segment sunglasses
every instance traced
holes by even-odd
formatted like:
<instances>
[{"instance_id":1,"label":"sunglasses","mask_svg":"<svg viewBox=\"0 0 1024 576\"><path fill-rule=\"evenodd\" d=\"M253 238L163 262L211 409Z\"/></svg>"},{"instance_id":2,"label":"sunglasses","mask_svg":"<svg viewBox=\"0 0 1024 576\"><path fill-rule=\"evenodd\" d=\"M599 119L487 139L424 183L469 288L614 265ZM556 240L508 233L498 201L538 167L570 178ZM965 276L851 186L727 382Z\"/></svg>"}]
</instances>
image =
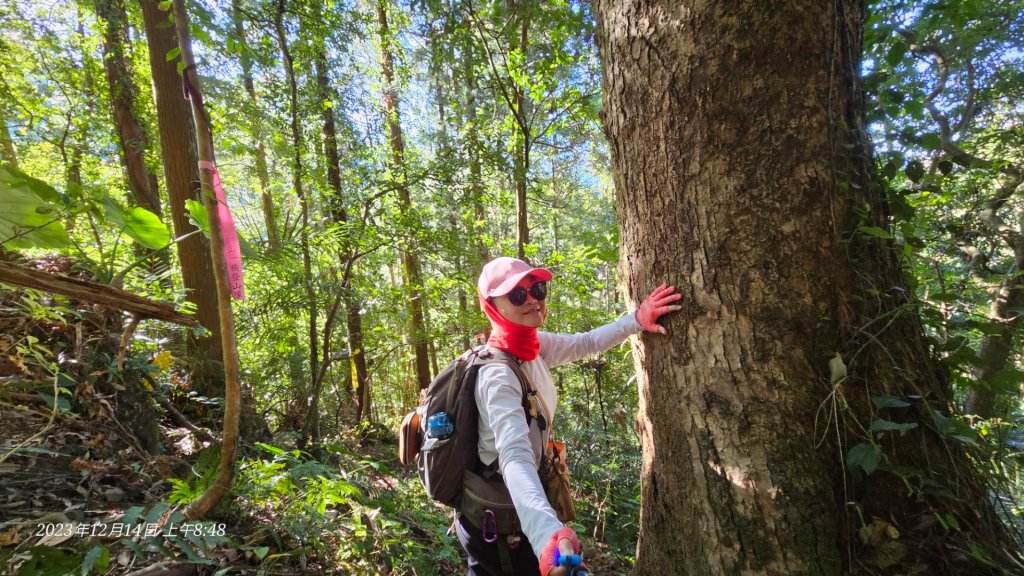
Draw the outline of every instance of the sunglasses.
<instances>
[{"instance_id":1,"label":"sunglasses","mask_svg":"<svg viewBox=\"0 0 1024 576\"><path fill-rule=\"evenodd\" d=\"M522 286L517 286L510 291L506 295L511 303L516 306L521 306L527 301L527 294L531 295L536 301L542 301L546 299L547 293L547 282L539 281L531 285L528 289Z\"/></svg>"}]
</instances>

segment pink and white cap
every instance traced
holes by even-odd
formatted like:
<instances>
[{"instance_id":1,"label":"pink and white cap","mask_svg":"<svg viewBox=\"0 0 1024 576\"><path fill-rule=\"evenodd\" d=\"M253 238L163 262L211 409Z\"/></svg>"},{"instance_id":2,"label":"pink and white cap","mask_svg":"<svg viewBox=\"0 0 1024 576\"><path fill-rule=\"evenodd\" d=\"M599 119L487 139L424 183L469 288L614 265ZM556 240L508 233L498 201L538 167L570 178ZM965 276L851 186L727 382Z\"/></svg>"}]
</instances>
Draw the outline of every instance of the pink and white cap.
<instances>
[{"instance_id":1,"label":"pink and white cap","mask_svg":"<svg viewBox=\"0 0 1024 576\"><path fill-rule=\"evenodd\" d=\"M478 294L485 299L506 294L514 288L525 276L532 275L539 281L548 281L552 280L552 275L547 269L535 268L523 261L512 257L499 257L485 265L478 280Z\"/></svg>"}]
</instances>

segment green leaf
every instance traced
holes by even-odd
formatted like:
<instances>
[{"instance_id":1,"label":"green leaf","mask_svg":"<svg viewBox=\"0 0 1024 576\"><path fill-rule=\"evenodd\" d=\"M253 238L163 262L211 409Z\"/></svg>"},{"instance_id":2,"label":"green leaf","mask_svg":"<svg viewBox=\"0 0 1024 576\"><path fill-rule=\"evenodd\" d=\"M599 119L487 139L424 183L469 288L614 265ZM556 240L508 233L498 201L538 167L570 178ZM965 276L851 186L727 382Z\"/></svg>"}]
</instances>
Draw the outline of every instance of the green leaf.
<instances>
[{"instance_id":1,"label":"green leaf","mask_svg":"<svg viewBox=\"0 0 1024 576\"><path fill-rule=\"evenodd\" d=\"M886 63L891 67L896 67L902 60L907 50L907 46L903 42L899 41L892 46L886 54L885 59Z\"/></svg>"},{"instance_id":2,"label":"green leaf","mask_svg":"<svg viewBox=\"0 0 1024 576\"><path fill-rule=\"evenodd\" d=\"M941 136L937 133L925 133L920 136L919 141L921 146L928 150L933 151L941 149L942 145L942 141Z\"/></svg>"},{"instance_id":3,"label":"green leaf","mask_svg":"<svg viewBox=\"0 0 1024 576\"><path fill-rule=\"evenodd\" d=\"M210 231L209 222L205 205L200 202L192 199L186 200L186 208L190 217L189 221L195 226L202 231L203 235L210 239ZM247 241L240 233L238 236L241 253L245 259L250 260L258 258L259 254Z\"/></svg>"},{"instance_id":4,"label":"green leaf","mask_svg":"<svg viewBox=\"0 0 1024 576\"><path fill-rule=\"evenodd\" d=\"M205 236L209 238L210 231L209 226L209 222L206 209L204 204L194 199L188 199L185 204L190 217L190 222L202 231Z\"/></svg>"},{"instance_id":5,"label":"green leaf","mask_svg":"<svg viewBox=\"0 0 1024 576\"><path fill-rule=\"evenodd\" d=\"M108 549L104 546L95 546L86 555L81 566L80 571L81 576L87 576L95 571L96 574L104 574L109 568L110 558Z\"/></svg>"},{"instance_id":6,"label":"green leaf","mask_svg":"<svg viewBox=\"0 0 1024 576\"><path fill-rule=\"evenodd\" d=\"M925 108L921 102L914 100L907 100L903 105L905 113L916 119L920 119L923 117Z\"/></svg>"},{"instance_id":7,"label":"green leaf","mask_svg":"<svg viewBox=\"0 0 1024 576\"><path fill-rule=\"evenodd\" d=\"M873 396L872 401L878 409L888 408L905 408L911 406L910 403L892 396Z\"/></svg>"},{"instance_id":8,"label":"green leaf","mask_svg":"<svg viewBox=\"0 0 1024 576\"><path fill-rule=\"evenodd\" d=\"M112 198L108 197L104 199L105 216L109 223L141 245L153 249L164 248L171 240L170 232L165 224L161 222L156 215L142 207L134 207L126 211L121 208Z\"/></svg>"},{"instance_id":9,"label":"green leaf","mask_svg":"<svg viewBox=\"0 0 1024 576\"><path fill-rule=\"evenodd\" d=\"M869 443L861 443L851 448L848 453L846 463L849 468L860 467L865 473L869 475L877 469L878 465L881 461L881 453L879 449L875 444Z\"/></svg>"},{"instance_id":10,"label":"green leaf","mask_svg":"<svg viewBox=\"0 0 1024 576\"><path fill-rule=\"evenodd\" d=\"M275 446L268 444L260 442L255 443L256 446L265 450L276 456L283 456L286 452L285 450Z\"/></svg>"},{"instance_id":11,"label":"green leaf","mask_svg":"<svg viewBox=\"0 0 1024 576\"><path fill-rule=\"evenodd\" d=\"M886 231L881 228L873 226L860 226L858 230L868 235L884 239L889 239L894 238L890 232Z\"/></svg>"},{"instance_id":12,"label":"green leaf","mask_svg":"<svg viewBox=\"0 0 1024 576\"><path fill-rule=\"evenodd\" d=\"M124 524L130 524L134 525L141 516L144 511L144 508L140 506L131 507L124 512L123 521Z\"/></svg>"},{"instance_id":13,"label":"green leaf","mask_svg":"<svg viewBox=\"0 0 1024 576\"><path fill-rule=\"evenodd\" d=\"M157 215L142 207L136 206L123 215L126 226L122 231L138 243L150 249L159 249L167 246L171 239L171 235L167 225L160 221Z\"/></svg>"},{"instance_id":14,"label":"green leaf","mask_svg":"<svg viewBox=\"0 0 1024 576\"><path fill-rule=\"evenodd\" d=\"M57 400L57 406L60 411L71 411L71 404L66 398L58 397ZM53 395L48 393L41 392L37 392L37 395L45 401L48 406L52 409L54 405Z\"/></svg>"},{"instance_id":15,"label":"green leaf","mask_svg":"<svg viewBox=\"0 0 1024 576\"><path fill-rule=\"evenodd\" d=\"M907 165L905 169L905 173L910 180L915 183L919 182L925 173L924 168L921 162L917 160L911 160Z\"/></svg>"},{"instance_id":16,"label":"green leaf","mask_svg":"<svg viewBox=\"0 0 1024 576\"><path fill-rule=\"evenodd\" d=\"M887 431L899 431L901 436L905 434L908 431L918 427L918 424L913 422L907 423L898 423L882 419L876 419L871 422L870 430L874 432Z\"/></svg>"},{"instance_id":17,"label":"green leaf","mask_svg":"<svg viewBox=\"0 0 1024 576\"><path fill-rule=\"evenodd\" d=\"M890 160L882 167L882 175L888 180L894 179L897 173L898 167L899 167L895 161Z\"/></svg>"},{"instance_id":18,"label":"green leaf","mask_svg":"<svg viewBox=\"0 0 1024 576\"><path fill-rule=\"evenodd\" d=\"M40 248L59 249L70 245L70 239L57 214L60 206L55 203L60 201L60 194L49 185L8 166L0 166L0 244L9 249Z\"/></svg>"},{"instance_id":19,"label":"green leaf","mask_svg":"<svg viewBox=\"0 0 1024 576\"><path fill-rule=\"evenodd\" d=\"M957 435L951 435L950 437L962 443L970 445L974 447L980 446L976 439L968 436L956 434Z\"/></svg>"},{"instance_id":20,"label":"green leaf","mask_svg":"<svg viewBox=\"0 0 1024 576\"><path fill-rule=\"evenodd\" d=\"M168 62L172 61L179 57L181 53L181 47L175 47L170 50L166 53L165 60Z\"/></svg>"},{"instance_id":21,"label":"green leaf","mask_svg":"<svg viewBox=\"0 0 1024 576\"><path fill-rule=\"evenodd\" d=\"M80 557L74 554L61 549L43 545L34 547L29 550L30 559L22 565L17 572L18 576L65 576L69 574L74 574L81 564Z\"/></svg>"}]
</instances>

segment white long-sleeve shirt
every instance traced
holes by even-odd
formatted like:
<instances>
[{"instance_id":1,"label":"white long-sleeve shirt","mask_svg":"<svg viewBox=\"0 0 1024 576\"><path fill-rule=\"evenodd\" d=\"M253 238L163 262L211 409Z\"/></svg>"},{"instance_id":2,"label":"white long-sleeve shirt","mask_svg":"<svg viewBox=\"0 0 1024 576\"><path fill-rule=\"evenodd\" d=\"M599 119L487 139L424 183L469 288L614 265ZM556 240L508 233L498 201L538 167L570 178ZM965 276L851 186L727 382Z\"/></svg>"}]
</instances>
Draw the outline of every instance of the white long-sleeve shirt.
<instances>
[{"instance_id":1,"label":"white long-sleeve shirt","mask_svg":"<svg viewBox=\"0 0 1024 576\"><path fill-rule=\"evenodd\" d=\"M501 473L511 495L523 532L531 543L538 558L550 538L563 526L547 499L538 472L544 447L532 440L523 407L522 388L513 370L506 365L495 363L480 368L474 397L480 414L478 452L482 463L487 466L498 459ZM613 322L585 333L566 335L538 331L540 350L538 358L520 365L537 389L549 427L553 422L553 414L558 397L549 369L610 349L642 330L631 312Z\"/></svg>"}]
</instances>

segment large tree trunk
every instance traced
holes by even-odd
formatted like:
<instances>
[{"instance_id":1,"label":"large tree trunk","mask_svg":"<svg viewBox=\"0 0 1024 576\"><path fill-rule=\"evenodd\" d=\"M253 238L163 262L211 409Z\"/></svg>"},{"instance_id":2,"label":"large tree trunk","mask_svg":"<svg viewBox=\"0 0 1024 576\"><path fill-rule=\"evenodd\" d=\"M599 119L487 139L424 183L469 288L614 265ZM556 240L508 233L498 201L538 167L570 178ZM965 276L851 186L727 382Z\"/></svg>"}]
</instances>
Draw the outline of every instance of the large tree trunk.
<instances>
[{"instance_id":1,"label":"large tree trunk","mask_svg":"<svg viewBox=\"0 0 1024 576\"><path fill-rule=\"evenodd\" d=\"M180 238L196 230L190 222L185 202L191 198L202 203L195 132L190 105L183 97L181 75L176 71L176 61L167 61L166 54L178 46L174 26L169 24L168 13L160 10L158 0L140 0L149 49L149 60L152 72L160 136L161 154L175 236ZM206 336L189 335L189 347L193 362L194 386L198 392L210 396L223 396L222 350L215 279L207 240L200 234L193 234L176 243L187 300L195 306L197 319L210 333Z\"/></svg>"},{"instance_id":2,"label":"large tree trunk","mask_svg":"<svg viewBox=\"0 0 1024 576\"><path fill-rule=\"evenodd\" d=\"M1008 540L960 446L948 435L949 382L930 354L892 243L869 234L888 225L865 136L859 72L863 2L753 1L598 1L598 44L605 64L603 120L612 152L627 290L636 303L664 280L682 288L684 309L668 321L671 337L643 335L634 349L641 391L639 426L643 454L641 522L637 574L835 574L862 569L930 573L984 573L990 569L959 552L975 546L994 560L1005 560ZM881 420L907 424L908 433L867 430ZM935 517L954 518L960 530L945 530Z\"/></svg>"},{"instance_id":3,"label":"large tree trunk","mask_svg":"<svg viewBox=\"0 0 1024 576\"><path fill-rule=\"evenodd\" d=\"M128 43L128 18L123 0L95 0L95 10L103 28L103 47L104 63L110 94L110 103L119 142L122 159L127 175L129 186L136 204L160 216L162 212L156 176L146 168L145 155L148 139L145 129L136 114L137 102L137 92L126 50Z\"/></svg>"},{"instance_id":4,"label":"large tree trunk","mask_svg":"<svg viewBox=\"0 0 1024 576\"><path fill-rule=\"evenodd\" d=\"M388 139L391 152L391 173L399 193L399 205L403 215L408 216L413 209L406 173L404 140L400 120L400 106L394 76L394 57L395 43L388 22L388 0L377 0L378 31L381 42L381 60L384 83L383 106L388 127ZM431 379L426 324L423 308L423 286L418 259L409 247L404 247L402 257L406 283L409 292L410 338L415 354L416 378L420 389L428 388Z\"/></svg>"}]
</instances>

